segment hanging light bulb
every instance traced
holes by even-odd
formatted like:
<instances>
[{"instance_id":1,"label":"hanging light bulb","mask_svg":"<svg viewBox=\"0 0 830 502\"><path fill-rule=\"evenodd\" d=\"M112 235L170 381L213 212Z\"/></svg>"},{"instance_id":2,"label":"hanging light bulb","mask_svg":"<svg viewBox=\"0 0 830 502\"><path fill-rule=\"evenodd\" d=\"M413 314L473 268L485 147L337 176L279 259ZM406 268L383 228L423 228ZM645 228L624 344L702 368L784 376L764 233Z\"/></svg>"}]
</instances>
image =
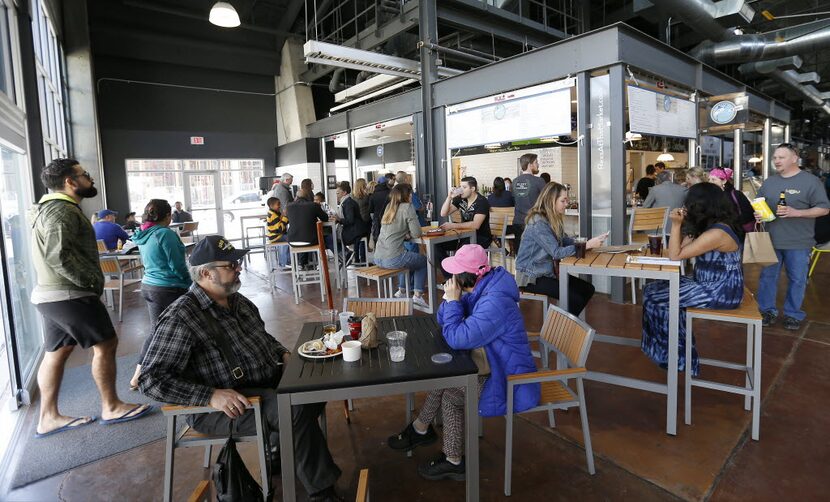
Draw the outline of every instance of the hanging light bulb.
<instances>
[{"instance_id":1,"label":"hanging light bulb","mask_svg":"<svg viewBox=\"0 0 830 502\"><path fill-rule=\"evenodd\" d=\"M217 1L210 10L209 21L214 25L227 28L232 28L237 27L241 24L240 19L236 10L229 2Z\"/></svg>"},{"instance_id":2,"label":"hanging light bulb","mask_svg":"<svg viewBox=\"0 0 830 502\"><path fill-rule=\"evenodd\" d=\"M670 162L674 161L674 159L673 155L667 152L664 152L658 156L656 160L659 162Z\"/></svg>"}]
</instances>

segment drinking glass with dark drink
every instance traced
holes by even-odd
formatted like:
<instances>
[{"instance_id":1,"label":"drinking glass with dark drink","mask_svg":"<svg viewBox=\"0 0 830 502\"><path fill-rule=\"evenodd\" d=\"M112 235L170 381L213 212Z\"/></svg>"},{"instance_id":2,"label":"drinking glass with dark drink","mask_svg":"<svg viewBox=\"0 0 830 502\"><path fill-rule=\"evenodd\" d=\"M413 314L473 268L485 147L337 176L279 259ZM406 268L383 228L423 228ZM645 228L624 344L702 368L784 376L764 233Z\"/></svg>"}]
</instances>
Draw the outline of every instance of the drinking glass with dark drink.
<instances>
[{"instance_id":1,"label":"drinking glass with dark drink","mask_svg":"<svg viewBox=\"0 0 830 502\"><path fill-rule=\"evenodd\" d=\"M660 256L662 252L662 235L656 234L652 234L648 236L649 242L649 250L652 255Z\"/></svg>"},{"instance_id":2,"label":"drinking glass with dark drink","mask_svg":"<svg viewBox=\"0 0 830 502\"><path fill-rule=\"evenodd\" d=\"M322 322L324 323L323 330L324 335L327 334L334 334L337 330L337 323L338 315L337 310L333 309L322 309L321 312Z\"/></svg>"},{"instance_id":3,"label":"drinking glass with dark drink","mask_svg":"<svg viewBox=\"0 0 830 502\"><path fill-rule=\"evenodd\" d=\"M587 241L587 238L581 237L576 237L574 240L575 252L575 256L577 259L581 259L585 257Z\"/></svg>"}]
</instances>

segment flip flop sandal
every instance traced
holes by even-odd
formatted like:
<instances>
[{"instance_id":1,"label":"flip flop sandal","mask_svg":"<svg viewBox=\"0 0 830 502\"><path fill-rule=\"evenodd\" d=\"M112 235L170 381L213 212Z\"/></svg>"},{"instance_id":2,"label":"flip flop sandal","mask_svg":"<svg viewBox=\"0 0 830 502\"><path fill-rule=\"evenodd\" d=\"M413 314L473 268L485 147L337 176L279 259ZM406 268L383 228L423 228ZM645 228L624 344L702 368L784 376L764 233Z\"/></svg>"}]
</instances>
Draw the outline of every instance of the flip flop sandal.
<instances>
[{"instance_id":1,"label":"flip flop sandal","mask_svg":"<svg viewBox=\"0 0 830 502\"><path fill-rule=\"evenodd\" d=\"M154 406L150 405L141 404L136 406L125 413L120 417L108 420L100 420L101 425L109 425L127 422L140 418L146 415L154 410ZM130 415L144 406L147 406L143 410L133 415Z\"/></svg>"},{"instance_id":2,"label":"flip flop sandal","mask_svg":"<svg viewBox=\"0 0 830 502\"><path fill-rule=\"evenodd\" d=\"M48 432L44 433L36 433L34 438L44 438L56 434L79 428L90 424L96 421L97 417L91 417L86 421L81 423L77 423L84 420L88 417L78 417L63 426Z\"/></svg>"}]
</instances>

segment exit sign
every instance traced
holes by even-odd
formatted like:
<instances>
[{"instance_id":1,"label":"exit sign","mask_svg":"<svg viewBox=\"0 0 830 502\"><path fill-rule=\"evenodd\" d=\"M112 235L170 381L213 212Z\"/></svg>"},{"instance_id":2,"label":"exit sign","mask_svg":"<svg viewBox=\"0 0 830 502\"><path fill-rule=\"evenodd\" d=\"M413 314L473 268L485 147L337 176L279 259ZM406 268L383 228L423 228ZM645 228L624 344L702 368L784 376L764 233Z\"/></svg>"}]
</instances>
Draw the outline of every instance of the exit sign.
<instances>
[{"instance_id":1,"label":"exit sign","mask_svg":"<svg viewBox=\"0 0 830 502\"><path fill-rule=\"evenodd\" d=\"M204 137L200 136L193 136L191 137L190 138L190 144L193 145L204 145Z\"/></svg>"}]
</instances>

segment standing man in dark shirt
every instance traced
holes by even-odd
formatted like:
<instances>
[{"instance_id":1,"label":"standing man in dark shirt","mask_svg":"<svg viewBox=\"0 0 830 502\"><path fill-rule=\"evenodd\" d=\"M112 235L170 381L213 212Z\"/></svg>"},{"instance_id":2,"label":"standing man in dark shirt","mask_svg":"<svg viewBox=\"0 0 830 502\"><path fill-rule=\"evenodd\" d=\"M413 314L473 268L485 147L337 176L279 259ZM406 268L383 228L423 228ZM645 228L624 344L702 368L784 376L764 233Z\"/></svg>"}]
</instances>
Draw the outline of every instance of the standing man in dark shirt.
<instances>
[{"instance_id":1,"label":"standing man in dark shirt","mask_svg":"<svg viewBox=\"0 0 830 502\"><path fill-rule=\"evenodd\" d=\"M515 240L516 252L518 252L521 236L525 226L525 220L528 213L535 203L546 183L540 178L536 176L539 172L538 155L530 153L521 156L519 160L522 174L514 179L512 183L512 192L515 202L515 210L513 223L509 231L513 232L515 236Z\"/></svg>"},{"instance_id":2,"label":"standing man in dark shirt","mask_svg":"<svg viewBox=\"0 0 830 502\"><path fill-rule=\"evenodd\" d=\"M656 170L654 165L649 164L646 168L646 175L638 181L635 190L635 192L640 200L643 201L647 198L650 189L656 185Z\"/></svg>"},{"instance_id":3,"label":"standing man in dark shirt","mask_svg":"<svg viewBox=\"0 0 830 502\"><path fill-rule=\"evenodd\" d=\"M476 230L476 243L485 249L489 248L492 241L489 221L490 217L490 205L486 198L480 195L477 190L477 179L469 176L462 178L460 188L451 191L441 208L441 217L447 217L456 212L460 213L462 223L447 222L440 226L445 230ZM436 263L440 263L447 257L449 252L455 250L462 245L469 243L469 239L465 238L455 242L450 241L436 246ZM448 272L444 271L445 278L451 276Z\"/></svg>"},{"instance_id":4,"label":"standing man in dark shirt","mask_svg":"<svg viewBox=\"0 0 830 502\"><path fill-rule=\"evenodd\" d=\"M159 401L189 406L211 406L217 412L187 416L187 421L197 431L204 434L227 434L230 429L239 434L253 434L256 430L255 418L248 396L260 396L262 404L262 417L271 431L271 444L275 445L279 426L276 388L281 377L280 362L287 363L291 353L268 332L255 304L239 293L241 262L248 249L235 249L223 236L212 235L201 240L191 253L189 270L193 283L190 289L166 309L157 322L142 365L139 383L141 392ZM317 420L325 410L325 402L292 407L297 473L312 501L342 501L333 487L341 472L333 460ZM234 368L221 348L225 344L239 366Z\"/></svg>"},{"instance_id":5,"label":"standing man in dark shirt","mask_svg":"<svg viewBox=\"0 0 830 502\"><path fill-rule=\"evenodd\" d=\"M177 201L175 204L175 209L172 214L172 223L184 223L193 221L192 215L188 212L184 210L181 202Z\"/></svg>"}]
</instances>

